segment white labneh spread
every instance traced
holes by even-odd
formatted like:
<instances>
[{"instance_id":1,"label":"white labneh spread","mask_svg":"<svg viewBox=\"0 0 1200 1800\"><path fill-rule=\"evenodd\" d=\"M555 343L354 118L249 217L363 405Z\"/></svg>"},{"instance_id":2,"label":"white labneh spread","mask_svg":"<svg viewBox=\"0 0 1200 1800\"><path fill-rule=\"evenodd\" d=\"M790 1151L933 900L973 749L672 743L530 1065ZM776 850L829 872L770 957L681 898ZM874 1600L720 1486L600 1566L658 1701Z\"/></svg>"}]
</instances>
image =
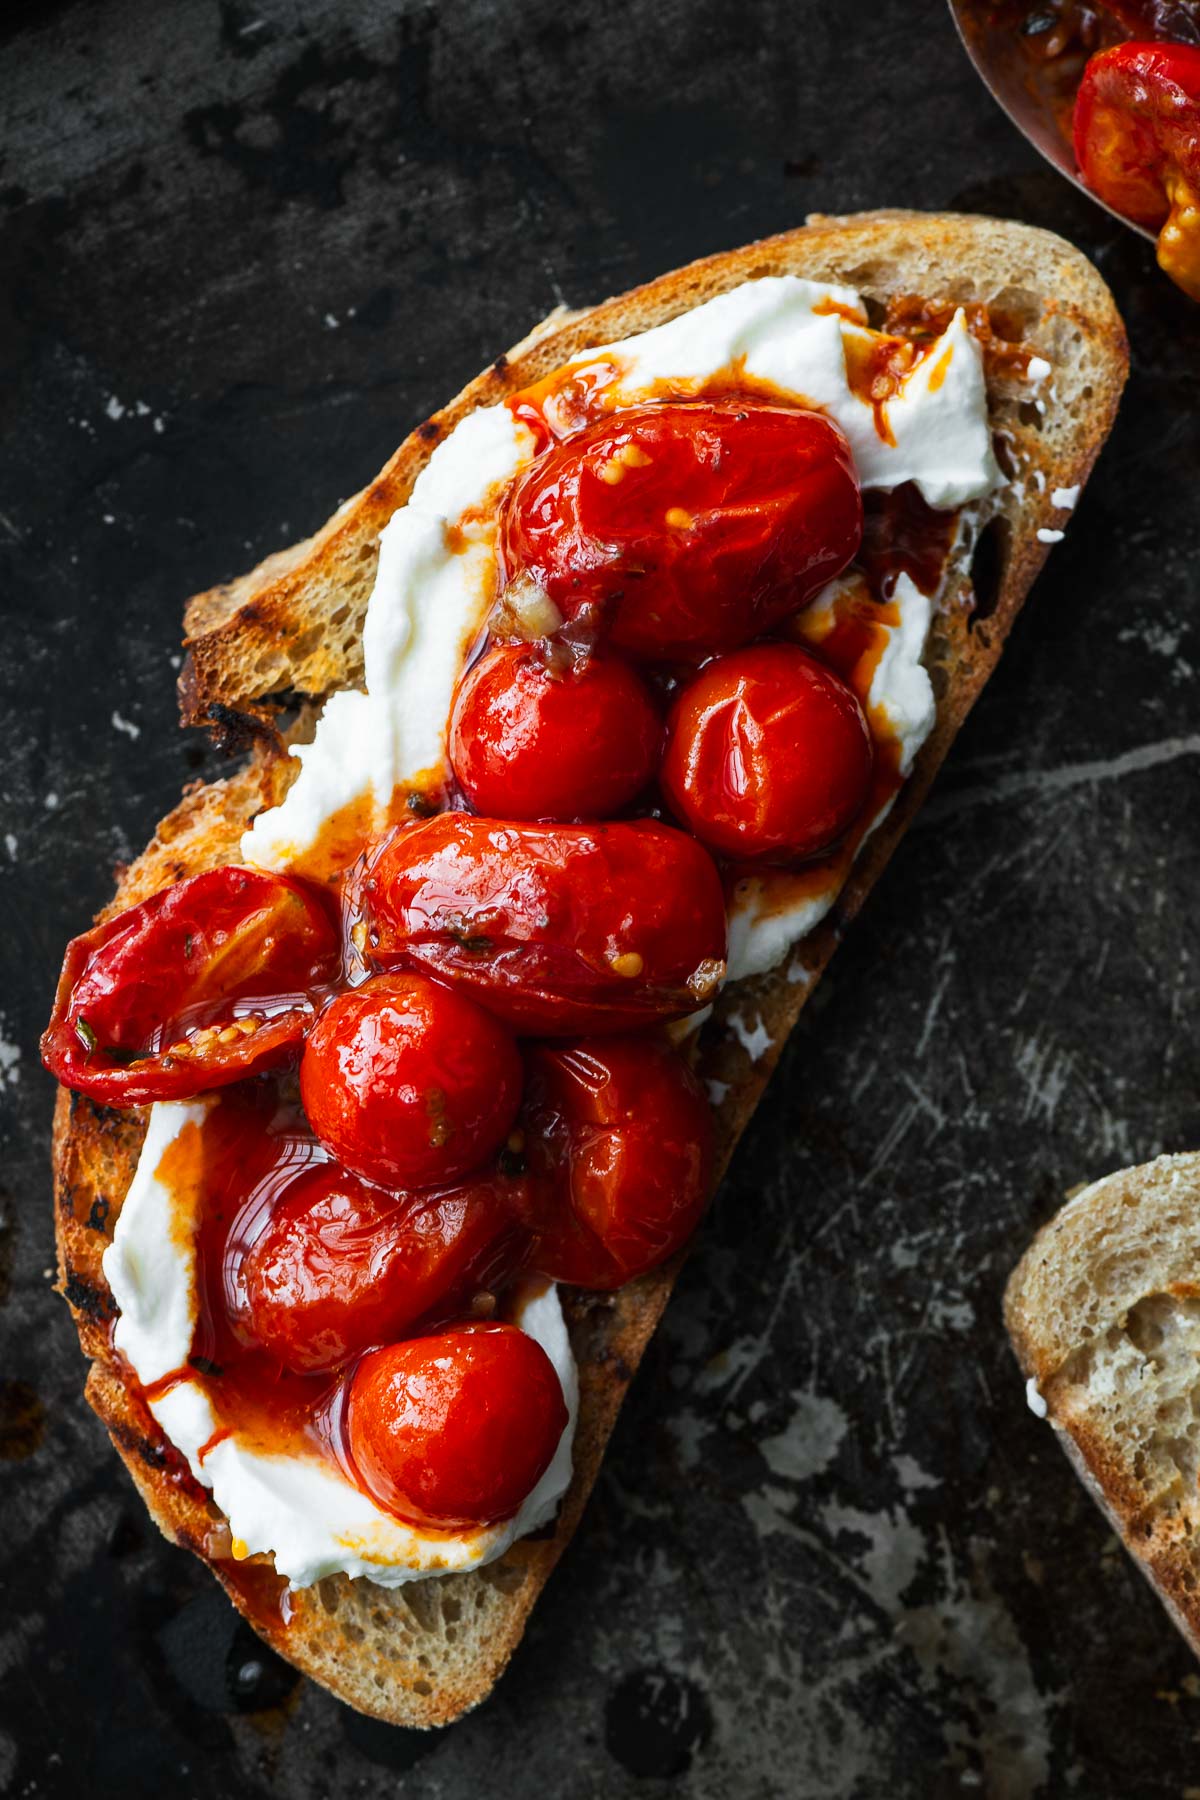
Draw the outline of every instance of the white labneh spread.
<instances>
[{"instance_id":1,"label":"white labneh spread","mask_svg":"<svg viewBox=\"0 0 1200 1800\"><path fill-rule=\"evenodd\" d=\"M422 1532L382 1510L332 1463L319 1455L269 1454L253 1449L232 1433L213 1441L221 1425L202 1386L184 1377L148 1403L152 1414L227 1517L237 1557L273 1551L276 1569L297 1588L339 1571L390 1587L437 1574L469 1570L498 1557L516 1540L552 1518L569 1482L578 1396L577 1375L557 1291L551 1286L522 1303L512 1320L542 1346L559 1376L569 1417L552 1462L513 1518L462 1534ZM188 1366L198 1308L196 1258L190 1230L194 1197L159 1176L165 1153L189 1126L200 1125L219 1097L195 1102L160 1102L153 1106L139 1163L104 1260L104 1273L120 1310L112 1341L149 1388Z\"/></svg>"},{"instance_id":2,"label":"white labneh spread","mask_svg":"<svg viewBox=\"0 0 1200 1800\"><path fill-rule=\"evenodd\" d=\"M335 814L366 798L382 822L397 785L422 786L443 764L451 695L494 596L495 504L502 488L535 454L534 436L502 405L468 414L432 454L412 493L381 534L379 567L363 633L366 693L336 693L327 703L312 744L293 747L302 769L281 805L260 814L242 840L242 855L251 864L280 871L303 861ZM853 290L785 275L748 282L646 333L583 353L566 366L571 371L609 369L608 396L622 406L670 394L687 398L727 370L829 412L847 435L862 486L890 489L912 480L930 506L957 507L991 492L1001 478L992 450L982 356L960 309L883 408L889 440L881 434L873 406L853 393L847 375L846 340L869 336L864 304ZM883 658L875 705L901 711L924 647L910 627L901 646ZM797 912L790 936L774 914L764 932L782 955L812 924L807 907ZM753 956L757 967L770 967L763 949Z\"/></svg>"},{"instance_id":3,"label":"white labneh spread","mask_svg":"<svg viewBox=\"0 0 1200 1800\"><path fill-rule=\"evenodd\" d=\"M455 687L496 595L497 509L504 487L536 453L535 436L502 405L468 414L432 454L409 499L381 533L378 570L363 632L366 692L338 692L327 701L312 743L293 747L301 771L282 803L258 816L241 841L245 862L268 869L302 868L337 815L360 808L377 830L386 821L396 788L435 787L446 766L446 734ZM862 486L889 490L911 481L933 508L959 508L988 494L1002 479L993 455L981 352L960 309L879 411L852 390L846 364L872 337L862 299L853 290L786 276L748 282L644 334L580 354L563 373L596 370L608 405L693 396L723 374L828 412L846 433ZM299 1587L341 1570L389 1586L490 1561L552 1516L568 1484L579 1385L557 1293L551 1288L525 1304L516 1322L544 1347L559 1375L571 1415L551 1466L514 1519L460 1536L421 1533L383 1512L328 1460L262 1453L220 1427L203 1388L183 1377L150 1403L158 1422L227 1516L237 1555L272 1552L278 1571ZM195 1253L186 1209L198 1200L172 1191L157 1174L169 1144L219 1100L155 1105L140 1163L104 1262L120 1313L114 1340L146 1387L187 1366L196 1311ZM901 574L865 702L873 724L896 742L904 776L934 723L934 697L923 660L932 602ZM730 910L728 979L738 979L776 966L832 906L845 872L831 872L828 887L797 898L768 871L739 884ZM844 577L817 596L796 622L796 635L816 645L831 626Z\"/></svg>"}]
</instances>

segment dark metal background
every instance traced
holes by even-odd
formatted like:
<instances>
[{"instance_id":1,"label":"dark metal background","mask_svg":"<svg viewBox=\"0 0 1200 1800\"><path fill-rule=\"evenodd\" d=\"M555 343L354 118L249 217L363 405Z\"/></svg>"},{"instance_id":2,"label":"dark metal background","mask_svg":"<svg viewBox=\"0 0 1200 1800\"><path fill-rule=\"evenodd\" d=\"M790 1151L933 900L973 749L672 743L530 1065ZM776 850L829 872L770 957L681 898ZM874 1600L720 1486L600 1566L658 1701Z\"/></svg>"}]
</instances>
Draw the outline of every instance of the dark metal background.
<instances>
[{"instance_id":1,"label":"dark metal background","mask_svg":"<svg viewBox=\"0 0 1200 1800\"><path fill-rule=\"evenodd\" d=\"M1002 1280L1033 1229L1080 1178L1200 1140L1195 1009L1200 313L1157 276L1149 249L1055 178L980 90L937 0L856 7L747 0L380 4L375 0L79 0L16 8L0 28L0 345L5 466L0 504L0 1096L4 1109L0 1404L3 1710L0 1786L15 1795L233 1796L837 1796L1178 1796L1200 1779L1200 1674L1023 1399L998 1323ZM588 302L703 253L830 211L883 203L984 209L1056 227L1097 258L1129 320L1136 372L1113 440L928 808L852 933L789 1049L629 1400L587 1519L495 1698L449 1733L424 1739L364 1722L262 1652L199 1567L158 1539L81 1395L83 1370L65 1307L49 1293L52 1240L46 1160L51 1091L34 1051L65 937L82 926L187 779L218 772L218 758L176 730L172 690L182 598L310 529L379 467L401 436L557 301Z\"/></svg>"}]
</instances>

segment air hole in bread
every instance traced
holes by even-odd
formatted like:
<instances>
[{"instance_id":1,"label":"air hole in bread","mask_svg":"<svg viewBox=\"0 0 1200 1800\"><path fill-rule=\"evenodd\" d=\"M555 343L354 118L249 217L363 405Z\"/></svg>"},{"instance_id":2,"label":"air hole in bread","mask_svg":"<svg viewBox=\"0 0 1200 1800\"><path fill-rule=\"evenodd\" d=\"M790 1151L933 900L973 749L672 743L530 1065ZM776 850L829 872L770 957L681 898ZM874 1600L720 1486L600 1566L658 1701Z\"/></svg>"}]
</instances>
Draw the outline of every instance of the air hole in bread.
<instances>
[{"instance_id":1,"label":"air hole in bread","mask_svg":"<svg viewBox=\"0 0 1200 1800\"><path fill-rule=\"evenodd\" d=\"M435 1585L427 1583L411 1583L405 1595L407 1608L423 1631L434 1631L440 1624L440 1598Z\"/></svg>"},{"instance_id":2,"label":"air hole in bread","mask_svg":"<svg viewBox=\"0 0 1200 1800\"><path fill-rule=\"evenodd\" d=\"M970 572L974 595L974 605L970 620L971 629L992 616L998 602L1009 559L1011 543L1011 531L1008 521L1001 516L987 522L981 531L971 558Z\"/></svg>"},{"instance_id":3,"label":"air hole in bread","mask_svg":"<svg viewBox=\"0 0 1200 1800\"><path fill-rule=\"evenodd\" d=\"M989 302L989 309L997 327L1009 342L1025 340L1041 321L1043 312L1042 302L1036 293L1025 287L1015 285L1002 288Z\"/></svg>"},{"instance_id":4,"label":"air hole in bread","mask_svg":"<svg viewBox=\"0 0 1200 1800\"><path fill-rule=\"evenodd\" d=\"M514 1593L523 1585L525 1578L525 1569L503 1561L485 1566L481 1572L483 1579L502 1593L508 1595Z\"/></svg>"},{"instance_id":5,"label":"air hole in bread","mask_svg":"<svg viewBox=\"0 0 1200 1800\"><path fill-rule=\"evenodd\" d=\"M317 1593L321 1604L325 1611L331 1615L337 1613L340 1599L338 1584L333 1578L325 1578L317 1584Z\"/></svg>"},{"instance_id":6,"label":"air hole in bread","mask_svg":"<svg viewBox=\"0 0 1200 1800\"><path fill-rule=\"evenodd\" d=\"M1031 400L1023 400L1018 404L1017 411L1018 417L1021 423L1040 432L1043 428L1043 417L1037 403Z\"/></svg>"},{"instance_id":7,"label":"air hole in bread","mask_svg":"<svg viewBox=\"0 0 1200 1800\"><path fill-rule=\"evenodd\" d=\"M431 1683L427 1680L422 1679L415 1681L412 1685L412 1692L424 1696L430 1695L433 1691Z\"/></svg>"}]
</instances>

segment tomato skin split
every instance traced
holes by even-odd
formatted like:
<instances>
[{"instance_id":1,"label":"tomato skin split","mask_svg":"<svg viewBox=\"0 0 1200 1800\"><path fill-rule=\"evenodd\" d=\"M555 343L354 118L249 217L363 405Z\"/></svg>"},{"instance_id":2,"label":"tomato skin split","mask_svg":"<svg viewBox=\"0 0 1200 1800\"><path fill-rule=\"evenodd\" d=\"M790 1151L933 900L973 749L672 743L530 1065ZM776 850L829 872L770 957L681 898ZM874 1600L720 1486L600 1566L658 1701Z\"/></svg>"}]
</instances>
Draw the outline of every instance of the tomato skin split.
<instances>
[{"instance_id":1,"label":"tomato skin split","mask_svg":"<svg viewBox=\"0 0 1200 1800\"><path fill-rule=\"evenodd\" d=\"M717 852L740 859L788 862L812 858L838 841L862 808L870 785L874 756L869 727L855 694L838 675L796 645L769 642L730 654L705 666L678 698L671 712L660 780L671 810L703 842Z\"/></svg>"},{"instance_id":2,"label":"tomato skin split","mask_svg":"<svg viewBox=\"0 0 1200 1800\"><path fill-rule=\"evenodd\" d=\"M1076 97L1074 116L1074 150L1083 181L1106 205L1135 223L1159 233L1158 259L1165 272L1194 299L1200 299L1200 48L1183 44L1126 41L1090 58Z\"/></svg>"},{"instance_id":3,"label":"tomato skin split","mask_svg":"<svg viewBox=\"0 0 1200 1800\"><path fill-rule=\"evenodd\" d=\"M602 418L546 450L513 485L502 516L502 552L508 577L536 583L568 622L596 612L613 646L640 659L694 661L762 635L799 608L853 559L862 534L862 501L851 455L842 431L823 414L739 401L639 405Z\"/></svg>"},{"instance_id":4,"label":"tomato skin split","mask_svg":"<svg viewBox=\"0 0 1200 1800\"><path fill-rule=\"evenodd\" d=\"M548 1467L569 1418L561 1385L550 1358L535 1340L511 1324L463 1324L443 1332L381 1349L362 1359L352 1379L346 1413L348 1447L362 1487L386 1510L417 1526L464 1530L512 1517Z\"/></svg>"},{"instance_id":5,"label":"tomato skin split","mask_svg":"<svg viewBox=\"0 0 1200 1800\"><path fill-rule=\"evenodd\" d=\"M727 927L722 883L708 852L689 835L649 819L583 826L496 822L447 813L414 827L401 828L384 840L362 884L369 956L377 966L419 968L469 994L520 1033L542 1036L634 1028L695 1011L711 999L723 975Z\"/></svg>"},{"instance_id":6,"label":"tomato skin split","mask_svg":"<svg viewBox=\"0 0 1200 1800\"><path fill-rule=\"evenodd\" d=\"M277 1066L295 1054L317 1010L317 994L338 978L341 938L322 890L298 878L231 865L185 879L74 939L67 949L49 1026L41 1041L43 1063L61 1082L101 1103L118 1107L201 1094Z\"/></svg>"},{"instance_id":7,"label":"tomato skin split","mask_svg":"<svg viewBox=\"0 0 1200 1800\"><path fill-rule=\"evenodd\" d=\"M611 1290L670 1259L686 1244L705 1209L712 1181L714 1145L711 1109L702 1086L678 1052L660 1036L640 1035L535 1046L528 1054L528 1090L522 1119L528 1151L535 1242L531 1265L547 1277L591 1289Z\"/></svg>"}]
</instances>

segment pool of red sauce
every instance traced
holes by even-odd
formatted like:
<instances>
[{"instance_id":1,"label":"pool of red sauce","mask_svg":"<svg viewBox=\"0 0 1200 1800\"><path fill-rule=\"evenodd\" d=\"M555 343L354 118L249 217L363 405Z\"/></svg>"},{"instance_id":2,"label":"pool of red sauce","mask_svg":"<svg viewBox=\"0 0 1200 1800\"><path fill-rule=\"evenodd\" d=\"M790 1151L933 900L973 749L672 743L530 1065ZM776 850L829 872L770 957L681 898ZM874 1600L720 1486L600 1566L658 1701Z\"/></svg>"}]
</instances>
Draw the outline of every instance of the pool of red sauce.
<instances>
[{"instance_id":1,"label":"pool of red sauce","mask_svg":"<svg viewBox=\"0 0 1200 1800\"><path fill-rule=\"evenodd\" d=\"M179 1194L199 1186L207 1201L196 1235L198 1315L188 1363L140 1392L147 1403L187 1380L203 1389L220 1424L200 1454L202 1458L230 1434L262 1453L316 1455L355 1481L343 1426L345 1392L353 1368L307 1376L284 1370L252 1340L238 1288L239 1261L269 1220L272 1204L299 1169L327 1155L311 1134L288 1078L265 1077L225 1090L202 1124L189 1127L166 1149L156 1174L165 1187ZM833 629L817 644L792 634L865 695L886 640L882 629L899 621L892 597L899 574L906 573L925 594L937 590L959 515L929 508L911 483L890 493L869 489L864 495L864 538L856 567L863 580L846 584L835 605ZM944 330L953 309L904 297L888 316L887 335L871 353L850 359L851 385L876 408L876 418L920 353L920 346ZM606 412L613 368L598 364L564 378L560 374L511 398L510 407L534 430L540 447ZM788 874L770 869L780 906L828 887L831 876L844 877L870 821L901 785L896 741L875 733L876 760L871 788L859 822L833 852ZM338 816L306 868L333 885L344 904L346 976L353 981L368 972L349 934L353 892L372 822L364 807ZM222 1575L248 1610L274 1630L292 1616L288 1585L266 1561L232 1559L222 1553ZM689 399L731 395L795 406L796 401L734 369L688 394ZM400 798L396 818L418 819L447 806L466 807L462 794L450 784ZM978 307L970 326L992 356L1000 345L1012 369L1029 353L1004 339L1000 326ZM724 872L728 888L764 870L729 865ZM500 1315L512 1313L516 1290L501 1297ZM668 673L659 683L668 693L677 678ZM185 1463L179 1460L179 1480L192 1481ZM471 655L479 655L489 642L485 632Z\"/></svg>"}]
</instances>

